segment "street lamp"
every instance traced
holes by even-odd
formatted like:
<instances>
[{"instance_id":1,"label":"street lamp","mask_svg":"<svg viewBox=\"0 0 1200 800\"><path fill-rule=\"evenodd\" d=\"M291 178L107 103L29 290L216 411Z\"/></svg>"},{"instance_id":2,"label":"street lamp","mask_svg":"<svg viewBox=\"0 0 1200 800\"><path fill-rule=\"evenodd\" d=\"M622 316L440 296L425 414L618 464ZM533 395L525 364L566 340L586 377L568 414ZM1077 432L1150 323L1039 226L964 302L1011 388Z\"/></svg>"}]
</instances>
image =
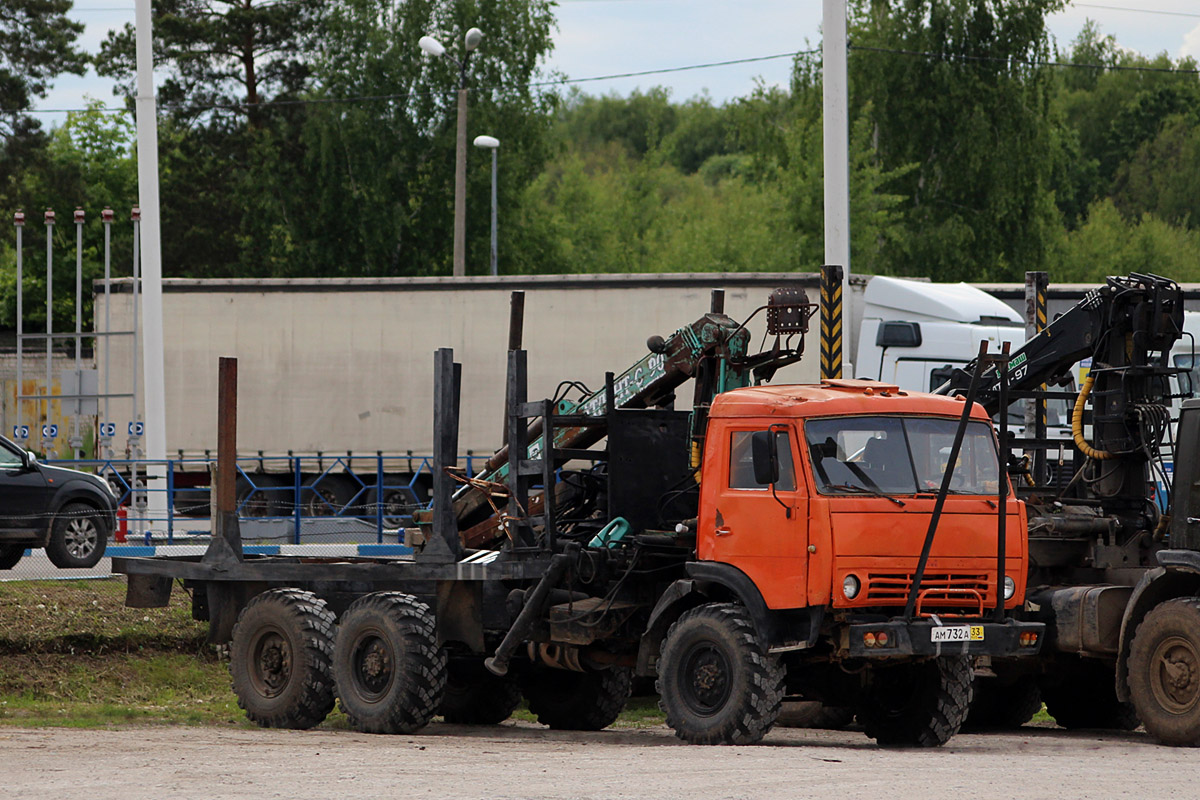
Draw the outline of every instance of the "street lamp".
<instances>
[{"instance_id":1,"label":"street lamp","mask_svg":"<svg viewBox=\"0 0 1200 800\"><path fill-rule=\"evenodd\" d=\"M423 51L433 57L447 57L460 68L460 81L458 93L455 189L455 208L453 258L453 276L465 276L466 168L467 138L467 65L472 52L476 49L483 37L483 32L477 28L470 28L464 36L465 54L461 61L447 54L445 46L432 36L422 36L417 43Z\"/></svg>"},{"instance_id":2,"label":"street lamp","mask_svg":"<svg viewBox=\"0 0 1200 800\"><path fill-rule=\"evenodd\" d=\"M490 250L490 272L493 277L498 276L497 255L498 250L497 245L497 155L500 144L499 140L491 136L481 135L474 139L474 145L479 148L491 150L492 158L491 187L491 227Z\"/></svg>"}]
</instances>

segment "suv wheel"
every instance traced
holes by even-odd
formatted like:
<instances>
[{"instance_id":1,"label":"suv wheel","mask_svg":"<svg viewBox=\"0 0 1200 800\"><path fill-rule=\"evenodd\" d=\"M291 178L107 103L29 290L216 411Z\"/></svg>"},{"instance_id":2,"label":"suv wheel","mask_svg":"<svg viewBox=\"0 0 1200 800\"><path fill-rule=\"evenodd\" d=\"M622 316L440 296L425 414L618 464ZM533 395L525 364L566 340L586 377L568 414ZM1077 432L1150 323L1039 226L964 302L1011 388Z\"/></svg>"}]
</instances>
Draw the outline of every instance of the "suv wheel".
<instances>
[{"instance_id":1,"label":"suv wheel","mask_svg":"<svg viewBox=\"0 0 1200 800\"><path fill-rule=\"evenodd\" d=\"M56 514L49 542L46 547L47 557L58 568L90 568L98 563L106 550L107 534L99 512L84 503L69 503Z\"/></svg>"}]
</instances>

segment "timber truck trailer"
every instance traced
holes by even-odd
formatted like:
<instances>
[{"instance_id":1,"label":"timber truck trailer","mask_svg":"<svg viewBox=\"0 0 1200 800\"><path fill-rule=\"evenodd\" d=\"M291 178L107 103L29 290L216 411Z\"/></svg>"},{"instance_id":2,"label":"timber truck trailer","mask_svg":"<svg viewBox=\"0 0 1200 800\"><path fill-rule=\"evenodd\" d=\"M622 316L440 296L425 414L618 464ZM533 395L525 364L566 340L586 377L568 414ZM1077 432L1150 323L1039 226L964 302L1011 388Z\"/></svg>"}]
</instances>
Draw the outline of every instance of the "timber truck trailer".
<instances>
[{"instance_id":1,"label":"timber truck trailer","mask_svg":"<svg viewBox=\"0 0 1200 800\"><path fill-rule=\"evenodd\" d=\"M222 380L218 532L203 557L113 558L114 570L128 575L127 606L164 606L176 579L192 592L194 617L209 621L209 641L229 644L233 689L251 721L264 726L306 728L320 723L338 700L357 730L384 733L415 732L440 713L449 723L494 724L506 719L524 696L537 720L555 729L602 729L618 718L635 676L655 677L668 723L684 741L701 744L754 743L771 730L786 696L853 707L867 734L885 745L938 746L955 734L969 709L976 659L1017 659L1038 653L1045 624L1012 618L1026 591L1025 512L1002 471L995 432L985 410L963 399L908 392L883 382L833 379L814 385L766 385L779 368L800 359L813 305L796 288L775 290L765 309L771 347L752 355L748 325L725 316L718 291L710 312L668 337L651 336L648 355L595 392L528 402L526 351L508 351L506 444L477 476L455 469L461 369L447 348L434 355L434 502L411 532L412 558L322 558L242 555L234 510L233 468L235 403ZM675 392L690 380L694 385L690 412L673 410ZM225 359L221 371L236 376L236 361Z\"/></svg>"},{"instance_id":2,"label":"timber truck trailer","mask_svg":"<svg viewBox=\"0 0 1200 800\"><path fill-rule=\"evenodd\" d=\"M1033 438L1012 444L1027 451L1027 457L1007 456L1008 469L1028 507L1030 570L1026 618L1047 624L1046 641L1037 659L994 659L979 685L971 722L999 726L1022 725L1044 703L1063 727L1133 729L1141 722L1156 739L1174 745L1200 745L1200 452L1200 400L1182 400L1176 425L1168 409L1191 382L1178 379L1194 362L1194 342L1184 342L1190 357L1179 367L1169 361L1184 335L1184 295L1176 282L1146 273L1111 278L1058 318L1044 325L1046 273L1028 274L1029 303L1043 321L1042 329L1012 355L1007 377L989 365L980 375L976 398L993 415L1005 407L999 388L1004 377L1011 398L1061 398L1077 362L1091 364L1072 407L1073 441ZM972 373L961 369L940 391L956 393L971 385ZM1173 477L1165 466L1173 458Z\"/></svg>"}]
</instances>

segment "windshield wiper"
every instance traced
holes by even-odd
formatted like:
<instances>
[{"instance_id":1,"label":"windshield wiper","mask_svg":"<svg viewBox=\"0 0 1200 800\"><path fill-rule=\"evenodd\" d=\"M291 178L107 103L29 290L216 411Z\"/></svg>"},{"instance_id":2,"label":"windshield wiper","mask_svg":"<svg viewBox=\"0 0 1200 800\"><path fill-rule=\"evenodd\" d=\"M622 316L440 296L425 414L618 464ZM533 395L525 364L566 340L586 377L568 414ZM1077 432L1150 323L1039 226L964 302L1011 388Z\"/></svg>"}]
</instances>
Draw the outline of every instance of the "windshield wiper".
<instances>
[{"instance_id":1,"label":"windshield wiper","mask_svg":"<svg viewBox=\"0 0 1200 800\"><path fill-rule=\"evenodd\" d=\"M886 499L901 507L905 505L903 501L880 490L856 485L846 484L834 484L825 486L828 489L865 494Z\"/></svg>"}]
</instances>

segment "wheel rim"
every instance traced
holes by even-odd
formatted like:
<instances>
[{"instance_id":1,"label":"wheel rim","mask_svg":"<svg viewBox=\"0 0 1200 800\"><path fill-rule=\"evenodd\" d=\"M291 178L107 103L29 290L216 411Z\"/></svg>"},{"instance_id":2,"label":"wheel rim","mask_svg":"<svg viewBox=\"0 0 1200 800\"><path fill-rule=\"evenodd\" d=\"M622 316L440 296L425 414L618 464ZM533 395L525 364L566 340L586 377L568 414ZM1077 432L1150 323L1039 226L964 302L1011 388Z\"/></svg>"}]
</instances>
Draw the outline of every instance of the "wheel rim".
<instances>
[{"instance_id":1,"label":"wheel rim","mask_svg":"<svg viewBox=\"0 0 1200 800\"><path fill-rule=\"evenodd\" d=\"M269 628L261 632L253 643L250 678L255 691L265 698L273 698L281 694L287 687L293 671L293 651L290 641L279 629Z\"/></svg>"},{"instance_id":2,"label":"wheel rim","mask_svg":"<svg viewBox=\"0 0 1200 800\"><path fill-rule=\"evenodd\" d=\"M359 634L354 643L351 653L352 676L357 693L365 700L373 703L386 695L392 683L395 672L395 654L385 637L379 631L371 630Z\"/></svg>"},{"instance_id":3,"label":"wheel rim","mask_svg":"<svg viewBox=\"0 0 1200 800\"><path fill-rule=\"evenodd\" d=\"M71 519L67 524L64 534L64 542L68 553L75 558L85 558L89 556L96 550L99 540L99 533L94 521L86 517Z\"/></svg>"},{"instance_id":4,"label":"wheel rim","mask_svg":"<svg viewBox=\"0 0 1200 800\"><path fill-rule=\"evenodd\" d=\"M336 516L341 509L337 493L329 487L319 485L309 486L310 493L305 510L307 516Z\"/></svg>"},{"instance_id":5,"label":"wheel rim","mask_svg":"<svg viewBox=\"0 0 1200 800\"><path fill-rule=\"evenodd\" d=\"M1181 636L1169 636L1157 645L1151 658L1151 688L1156 700L1164 710L1173 714L1185 714L1195 708L1200 700L1200 656L1194 643Z\"/></svg>"},{"instance_id":6,"label":"wheel rim","mask_svg":"<svg viewBox=\"0 0 1200 800\"><path fill-rule=\"evenodd\" d=\"M730 697L732 689L731 665L723 650L711 642L699 642L692 646L686 653L682 661L683 671L681 684L683 700L694 713L704 716L710 716L722 709Z\"/></svg>"}]
</instances>

